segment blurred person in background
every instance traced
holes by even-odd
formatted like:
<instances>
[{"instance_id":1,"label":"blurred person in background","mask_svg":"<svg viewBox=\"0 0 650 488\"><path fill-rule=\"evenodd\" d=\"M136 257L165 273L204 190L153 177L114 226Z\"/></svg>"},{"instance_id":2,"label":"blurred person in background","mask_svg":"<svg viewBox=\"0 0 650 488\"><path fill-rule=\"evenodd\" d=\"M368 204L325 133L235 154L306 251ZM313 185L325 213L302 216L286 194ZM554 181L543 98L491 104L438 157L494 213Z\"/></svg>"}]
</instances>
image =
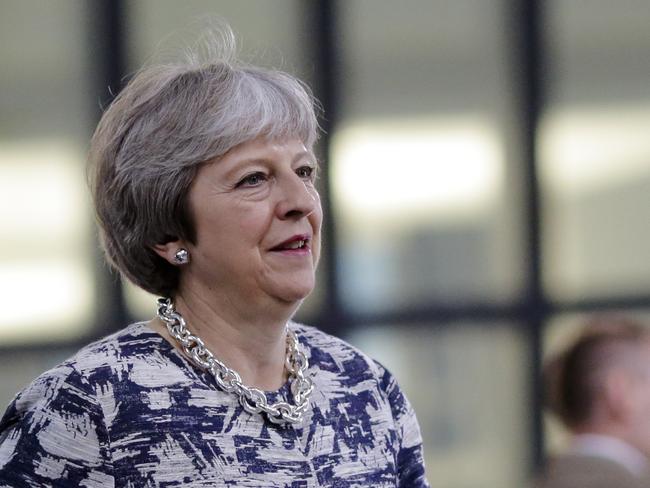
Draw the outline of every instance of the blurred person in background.
<instances>
[{"instance_id":1,"label":"blurred person in background","mask_svg":"<svg viewBox=\"0 0 650 488\"><path fill-rule=\"evenodd\" d=\"M223 25L207 46L207 62L192 54L186 63L153 64L141 70L106 110L93 137L91 149L91 185L104 248L109 262L125 277L147 291L165 297L159 300L157 317L148 322L114 325L125 328L80 350L76 355L44 374L17 395L0 422L0 486L113 487L140 486L319 486L426 487L421 436L415 414L391 373L345 342L290 319L313 288L320 251L322 212L315 184L318 166L313 150L318 130L312 95L302 83L286 73L245 65L235 58L234 35Z\"/></svg>"},{"instance_id":2,"label":"blurred person in background","mask_svg":"<svg viewBox=\"0 0 650 488\"><path fill-rule=\"evenodd\" d=\"M549 408L562 422L572 434L569 447L564 453L550 460L543 474L536 484L537 488L633 488L650 487L650 329L632 320L617 316L599 316L588 321L582 334L567 350L551 359L545 366L546 403Z\"/></svg>"}]
</instances>

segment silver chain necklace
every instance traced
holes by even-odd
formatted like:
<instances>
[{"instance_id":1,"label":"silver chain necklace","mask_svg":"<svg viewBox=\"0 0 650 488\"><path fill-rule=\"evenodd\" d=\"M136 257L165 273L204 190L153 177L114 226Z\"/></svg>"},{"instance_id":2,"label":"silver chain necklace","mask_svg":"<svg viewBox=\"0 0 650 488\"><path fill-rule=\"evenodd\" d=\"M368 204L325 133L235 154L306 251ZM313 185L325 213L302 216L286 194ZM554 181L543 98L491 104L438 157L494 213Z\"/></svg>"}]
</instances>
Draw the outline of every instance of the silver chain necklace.
<instances>
[{"instance_id":1,"label":"silver chain necklace","mask_svg":"<svg viewBox=\"0 0 650 488\"><path fill-rule=\"evenodd\" d=\"M242 407L251 414L258 414L263 412L270 421L277 424L300 423L308 406L308 401L313 389L313 381L304 375L308 367L308 361L305 355L299 348L298 338L294 332L287 328L287 344L285 366L291 377L290 389L293 396L294 404L282 401L272 404L268 403L266 395L262 390L244 385L239 374L234 370L229 368L218 359L214 355L205 345L202 339L187 330L184 318L175 309L171 298L159 298L157 315L166 325L171 336L179 342L186 355L196 364L213 375L219 388L228 393L233 393L237 396Z\"/></svg>"}]
</instances>

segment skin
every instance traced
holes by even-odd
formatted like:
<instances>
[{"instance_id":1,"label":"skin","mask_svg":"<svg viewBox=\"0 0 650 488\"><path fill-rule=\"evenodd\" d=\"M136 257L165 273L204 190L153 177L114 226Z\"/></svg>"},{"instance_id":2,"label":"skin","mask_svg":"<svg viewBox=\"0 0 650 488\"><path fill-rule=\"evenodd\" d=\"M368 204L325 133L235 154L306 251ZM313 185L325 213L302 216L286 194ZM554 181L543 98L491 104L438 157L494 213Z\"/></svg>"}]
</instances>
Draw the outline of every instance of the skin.
<instances>
[{"instance_id":1,"label":"skin","mask_svg":"<svg viewBox=\"0 0 650 488\"><path fill-rule=\"evenodd\" d=\"M635 357L636 361L636 367L629 376L629 384L627 400L628 429L626 438L629 443L636 447L646 455L650 460L650 340L646 340L644 343L639 345L639 349Z\"/></svg>"},{"instance_id":2,"label":"skin","mask_svg":"<svg viewBox=\"0 0 650 488\"><path fill-rule=\"evenodd\" d=\"M592 433L606 435L621 439L635 447L650 459L650 339L646 339L634 347L630 347L624 358L619 358L619 364L611 366L602 383L602 394L599 401L595 406L594 413L584 424L575 429L576 433Z\"/></svg>"},{"instance_id":3,"label":"skin","mask_svg":"<svg viewBox=\"0 0 650 488\"><path fill-rule=\"evenodd\" d=\"M320 253L320 234L322 219L320 200L314 184L317 166L313 153L298 139L276 140L258 138L234 148L216 161L207 163L199 170L188 196L196 228L196 243L178 240L154 247L157 253L176 267L174 255L181 246L189 251L190 263L181 266L180 285L174 298L176 307L186 320L190 331L200 336L217 357L240 374L245 384L267 390L278 389L286 380L284 365L286 337L285 325L315 285L315 273ZM291 250L279 245L295 236L308 237L306 246L299 250ZM149 325L178 348L160 320L155 318Z\"/></svg>"}]
</instances>

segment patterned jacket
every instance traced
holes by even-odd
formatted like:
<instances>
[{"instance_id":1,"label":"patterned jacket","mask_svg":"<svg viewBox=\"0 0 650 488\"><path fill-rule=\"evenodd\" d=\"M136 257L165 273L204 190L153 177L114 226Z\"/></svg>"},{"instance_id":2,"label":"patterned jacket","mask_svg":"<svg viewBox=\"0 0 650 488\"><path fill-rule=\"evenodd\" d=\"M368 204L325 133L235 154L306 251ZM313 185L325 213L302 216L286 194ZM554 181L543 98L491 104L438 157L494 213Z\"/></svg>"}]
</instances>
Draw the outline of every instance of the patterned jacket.
<instances>
[{"instance_id":1,"label":"patterned jacket","mask_svg":"<svg viewBox=\"0 0 650 488\"><path fill-rule=\"evenodd\" d=\"M305 420L300 425L285 427L273 424L260 415L247 413L232 394L221 392L210 375L192 364L144 323L137 323L80 350L76 355L38 378L12 401L0 423L0 487L171 487L176 486L227 487L427 487L419 429L413 410L391 374L383 367L343 341L306 326L291 323L311 363L307 372L316 385ZM270 402L291 395L287 384L278 391L267 393Z\"/></svg>"}]
</instances>

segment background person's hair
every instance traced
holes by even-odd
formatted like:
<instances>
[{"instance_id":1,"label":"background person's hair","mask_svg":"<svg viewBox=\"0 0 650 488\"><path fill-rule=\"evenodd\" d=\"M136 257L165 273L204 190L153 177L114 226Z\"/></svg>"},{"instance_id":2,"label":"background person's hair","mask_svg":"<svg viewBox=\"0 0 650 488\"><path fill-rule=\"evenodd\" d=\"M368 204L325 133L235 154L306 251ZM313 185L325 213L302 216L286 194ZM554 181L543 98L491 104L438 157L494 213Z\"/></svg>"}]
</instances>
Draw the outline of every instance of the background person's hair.
<instances>
[{"instance_id":1,"label":"background person's hair","mask_svg":"<svg viewBox=\"0 0 650 488\"><path fill-rule=\"evenodd\" d=\"M551 358L544 366L545 404L569 429L578 428L591 420L603 388L606 374L613 368L623 366L632 371L636 366L639 357L634 353L639 350L644 341L650 339L650 329L627 317L615 315L599 315L593 317L585 323L582 334L567 350Z\"/></svg>"},{"instance_id":2,"label":"background person's hair","mask_svg":"<svg viewBox=\"0 0 650 488\"><path fill-rule=\"evenodd\" d=\"M153 252L152 246L180 238L195 242L195 232L187 201L187 194L200 165L223 155L236 146L261 136L271 138L297 137L311 150L318 136L315 103L309 88L287 73L247 65L237 60L235 36L227 25L221 25L203 38L198 48L188 51L184 60L150 65L140 70L115 99L104 113L91 141L89 176L102 243L108 262L139 287L158 295L172 296L178 285L178 269Z\"/></svg>"}]
</instances>

